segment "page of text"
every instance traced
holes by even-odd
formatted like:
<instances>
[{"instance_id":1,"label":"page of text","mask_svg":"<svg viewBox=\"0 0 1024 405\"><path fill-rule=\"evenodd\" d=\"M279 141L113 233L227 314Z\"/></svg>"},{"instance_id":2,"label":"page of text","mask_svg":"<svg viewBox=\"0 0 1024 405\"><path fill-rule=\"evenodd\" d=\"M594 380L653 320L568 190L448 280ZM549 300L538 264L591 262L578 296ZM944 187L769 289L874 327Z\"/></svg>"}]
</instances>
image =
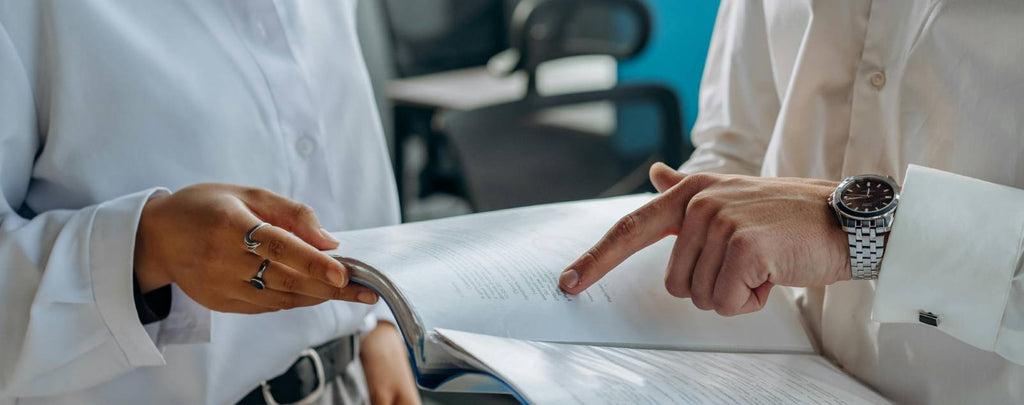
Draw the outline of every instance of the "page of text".
<instances>
[{"instance_id":1,"label":"page of text","mask_svg":"<svg viewBox=\"0 0 1024 405\"><path fill-rule=\"evenodd\" d=\"M447 328L499 336L544 341L626 345L653 348L680 348L704 350L814 352L795 307L779 291L773 293L764 311L728 318L695 308L690 301L673 297L664 290L663 281L673 238L668 238L638 253L580 296L567 296L557 287L557 278L562 269L591 247L618 219L651 199L645 195L534 207L466 216L434 221L335 234L341 242L340 248L332 253L362 261L385 273L402 292L428 329Z\"/></svg>"},{"instance_id":2,"label":"page of text","mask_svg":"<svg viewBox=\"0 0 1024 405\"><path fill-rule=\"evenodd\" d=\"M749 354L650 350L543 343L501 338L442 329L438 331L446 342L472 361L480 362L490 371L510 385L530 403L539 404L728 404L818 404L829 405L875 403L887 403L884 399L836 369L819 356L809 355Z\"/></svg>"}]
</instances>

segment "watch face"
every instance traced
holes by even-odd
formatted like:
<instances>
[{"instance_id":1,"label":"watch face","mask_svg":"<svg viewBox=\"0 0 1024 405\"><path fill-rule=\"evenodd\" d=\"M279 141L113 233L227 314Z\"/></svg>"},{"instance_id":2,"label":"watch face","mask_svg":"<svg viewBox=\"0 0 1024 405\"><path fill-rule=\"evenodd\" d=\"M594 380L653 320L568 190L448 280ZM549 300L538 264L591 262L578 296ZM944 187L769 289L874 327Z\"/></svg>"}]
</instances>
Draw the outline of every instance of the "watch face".
<instances>
[{"instance_id":1,"label":"watch face","mask_svg":"<svg viewBox=\"0 0 1024 405\"><path fill-rule=\"evenodd\" d=\"M854 181L841 190L839 197L841 204L848 210L860 214L871 214L883 211L891 205L896 200L896 191L888 182L873 178L862 178Z\"/></svg>"}]
</instances>

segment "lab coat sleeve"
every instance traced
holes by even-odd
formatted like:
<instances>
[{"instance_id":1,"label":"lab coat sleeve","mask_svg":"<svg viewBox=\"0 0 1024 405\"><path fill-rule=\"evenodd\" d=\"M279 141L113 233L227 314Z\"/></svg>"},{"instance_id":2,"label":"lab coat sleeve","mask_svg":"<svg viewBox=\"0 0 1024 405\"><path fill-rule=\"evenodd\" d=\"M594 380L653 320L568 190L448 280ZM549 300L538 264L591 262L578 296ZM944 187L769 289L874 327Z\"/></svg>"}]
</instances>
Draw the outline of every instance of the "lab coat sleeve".
<instances>
[{"instance_id":1,"label":"lab coat sleeve","mask_svg":"<svg viewBox=\"0 0 1024 405\"><path fill-rule=\"evenodd\" d=\"M0 398L57 394L100 384L134 367L164 364L161 353L139 320L134 307L132 291L133 256L135 233L142 208L148 199L167 191L158 189L145 190L77 210L56 210L32 216L22 209L29 188L35 156L41 145L34 98L30 77L4 25L0 23L0 182Z\"/></svg>"},{"instance_id":2,"label":"lab coat sleeve","mask_svg":"<svg viewBox=\"0 0 1024 405\"><path fill-rule=\"evenodd\" d=\"M1008 187L937 170L911 165L907 172L900 201L881 267L872 312L873 320L884 323L919 323L919 311L928 311L938 316L938 329L970 345L999 354L1009 361L1024 365L1024 276L1021 259L1024 248L1024 190Z\"/></svg>"},{"instance_id":3,"label":"lab coat sleeve","mask_svg":"<svg viewBox=\"0 0 1024 405\"><path fill-rule=\"evenodd\" d=\"M696 148L690 159L679 169L685 173L706 172L759 175L779 109L779 101L772 73L763 7L760 1L734 1L726 0L721 2L707 57L700 91L699 114L692 133L692 141Z\"/></svg>"}]
</instances>

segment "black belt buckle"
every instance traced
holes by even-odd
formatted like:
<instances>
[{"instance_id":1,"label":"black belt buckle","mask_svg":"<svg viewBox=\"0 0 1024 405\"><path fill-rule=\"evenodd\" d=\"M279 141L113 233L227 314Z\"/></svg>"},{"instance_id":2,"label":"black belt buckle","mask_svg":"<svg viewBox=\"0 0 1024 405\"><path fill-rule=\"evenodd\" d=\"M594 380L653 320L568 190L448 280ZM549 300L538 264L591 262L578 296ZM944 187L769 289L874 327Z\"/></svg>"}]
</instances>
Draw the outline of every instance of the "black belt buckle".
<instances>
[{"instance_id":1,"label":"black belt buckle","mask_svg":"<svg viewBox=\"0 0 1024 405\"><path fill-rule=\"evenodd\" d=\"M308 357L314 366L317 380L316 388L307 396L299 400L287 405L304 405L311 404L319 400L322 395L326 385L326 381L323 363L319 354L315 349L310 348L304 350L300 356L300 361L302 357ZM261 387L264 401L268 405L280 405L273 396L270 385L267 381L261 381Z\"/></svg>"},{"instance_id":2,"label":"black belt buckle","mask_svg":"<svg viewBox=\"0 0 1024 405\"><path fill-rule=\"evenodd\" d=\"M350 363L358 359L360 340L359 333L335 339L316 347L304 350L290 368L280 375L260 383L239 401L237 405L282 405L281 399L292 404L303 405L313 403L320 399L334 379L343 373Z\"/></svg>"}]
</instances>

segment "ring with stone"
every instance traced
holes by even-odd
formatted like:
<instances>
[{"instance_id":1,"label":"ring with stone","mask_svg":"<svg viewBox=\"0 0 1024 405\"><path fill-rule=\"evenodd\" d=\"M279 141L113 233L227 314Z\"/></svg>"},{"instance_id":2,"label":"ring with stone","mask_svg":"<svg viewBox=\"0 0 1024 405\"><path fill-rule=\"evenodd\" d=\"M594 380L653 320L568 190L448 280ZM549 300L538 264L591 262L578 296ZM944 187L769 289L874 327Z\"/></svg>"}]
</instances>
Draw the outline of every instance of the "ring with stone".
<instances>
[{"instance_id":1,"label":"ring with stone","mask_svg":"<svg viewBox=\"0 0 1024 405\"><path fill-rule=\"evenodd\" d=\"M260 264L257 273L254 277L250 279L250 284L258 290L262 290L266 288L263 276L268 267L271 262L269 259L264 259Z\"/></svg>"}]
</instances>

